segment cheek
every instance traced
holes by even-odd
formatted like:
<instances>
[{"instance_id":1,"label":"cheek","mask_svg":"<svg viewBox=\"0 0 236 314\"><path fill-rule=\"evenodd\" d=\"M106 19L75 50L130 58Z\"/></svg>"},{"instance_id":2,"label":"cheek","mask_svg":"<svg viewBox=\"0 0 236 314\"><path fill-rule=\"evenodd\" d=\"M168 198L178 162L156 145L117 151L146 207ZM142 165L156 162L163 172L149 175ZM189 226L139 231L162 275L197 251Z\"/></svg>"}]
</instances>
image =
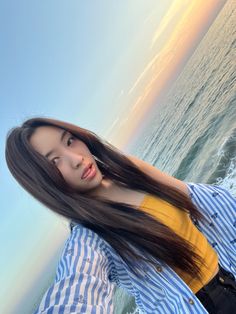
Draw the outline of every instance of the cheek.
<instances>
[{"instance_id":1,"label":"cheek","mask_svg":"<svg viewBox=\"0 0 236 314\"><path fill-rule=\"evenodd\" d=\"M69 169L63 165L58 165L58 169L65 180L67 182L69 182L70 181L72 177L70 173L69 174Z\"/></svg>"},{"instance_id":2,"label":"cheek","mask_svg":"<svg viewBox=\"0 0 236 314\"><path fill-rule=\"evenodd\" d=\"M60 167L62 168L58 170L61 172L61 173L63 177L67 184L69 184L71 187L76 188L78 186L79 182L79 180L77 176L76 178L74 171L71 171L71 169L66 167Z\"/></svg>"}]
</instances>

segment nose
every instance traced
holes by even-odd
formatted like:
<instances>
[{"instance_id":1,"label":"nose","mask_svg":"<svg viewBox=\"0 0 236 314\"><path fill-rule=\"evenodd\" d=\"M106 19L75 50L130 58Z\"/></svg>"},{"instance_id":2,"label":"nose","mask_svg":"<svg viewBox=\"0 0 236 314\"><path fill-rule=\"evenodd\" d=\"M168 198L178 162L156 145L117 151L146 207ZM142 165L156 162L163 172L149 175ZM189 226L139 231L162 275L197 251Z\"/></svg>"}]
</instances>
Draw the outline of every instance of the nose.
<instances>
[{"instance_id":1,"label":"nose","mask_svg":"<svg viewBox=\"0 0 236 314\"><path fill-rule=\"evenodd\" d=\"M76 169L77 168L81 165L84 159L82 155L76 153L70 152L66 154L65 158L66 160L72 168Z\"/></svg>"}]
</instances>

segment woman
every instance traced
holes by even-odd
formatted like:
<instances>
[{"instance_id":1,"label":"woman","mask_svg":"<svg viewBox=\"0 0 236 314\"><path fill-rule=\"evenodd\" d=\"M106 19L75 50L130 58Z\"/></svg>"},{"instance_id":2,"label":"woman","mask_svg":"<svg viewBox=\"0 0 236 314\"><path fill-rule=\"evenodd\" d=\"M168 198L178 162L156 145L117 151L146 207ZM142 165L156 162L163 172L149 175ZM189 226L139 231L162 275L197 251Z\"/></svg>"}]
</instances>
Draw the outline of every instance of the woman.
<instances>
[{"instance_id":1,"label":"woman","mask_svg":"<svg viewBox=\"0 0 236 314\"><path fill-rule=\"evenodd\" d=\"M58 266L55 280L52 286L48 289L35 313L113 313L114 309L112 298L115 286L122 287L133 296L138 307L143 313L233 313L236 307L236 287L235 283L236 269L236 214L236 199L226 190L217 186L182 182L162 172L145 162L135 157L126 155L90 131L65 122L43 118L35 118L25 121L21 127L14 128L7 137L6 150L6 158L9 169L18 182L32 195L47 207L70 220L71 233L65 244Z\"/></svg>"}]
</instances>

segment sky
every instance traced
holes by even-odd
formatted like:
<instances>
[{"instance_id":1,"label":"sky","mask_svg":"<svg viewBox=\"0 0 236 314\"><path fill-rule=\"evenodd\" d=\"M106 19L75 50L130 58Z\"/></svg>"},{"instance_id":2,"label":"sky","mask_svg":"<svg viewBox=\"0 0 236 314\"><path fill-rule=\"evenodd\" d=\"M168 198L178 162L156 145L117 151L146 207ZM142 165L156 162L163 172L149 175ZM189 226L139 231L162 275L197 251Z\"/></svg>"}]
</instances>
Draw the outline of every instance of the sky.
<instances>
[{"instance_id":1,"label":"sky","mask_svg":"<svg viewBox=\"0 0 236 314\"><path fill-rule=\"evenodd\" d=\"M20 124L27 118L38 116L50 117L70 122L93 131L127 153L142 131L152 114L164 97L203 37L226 1L220 0L197 1L178 0L152 1L140 0L60 1L0 0L0 113L2 125L0 131L0 174L1 180L0 243L1 247L0 266L1 272L0 313L29 313L52 278L56 262L68 233L67 222L62 218L53 214L30 196L14 181L7 168L4 157L5 138L9 129Z\"/></svg>"}]
</instances>

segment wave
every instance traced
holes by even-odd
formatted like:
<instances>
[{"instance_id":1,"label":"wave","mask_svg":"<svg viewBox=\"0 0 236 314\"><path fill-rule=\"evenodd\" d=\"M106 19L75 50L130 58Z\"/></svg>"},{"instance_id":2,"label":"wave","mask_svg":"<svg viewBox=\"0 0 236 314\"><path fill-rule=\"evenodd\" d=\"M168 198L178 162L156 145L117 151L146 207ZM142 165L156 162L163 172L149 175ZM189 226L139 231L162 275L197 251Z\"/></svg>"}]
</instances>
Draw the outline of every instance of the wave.
<instances>
[{"instance_id":1,"label":"wave","mask_svg":"<svg viewBox=\"0 0 236 314\"><path fill-rule=\"evenodd\" d=\"M226 137L222 144L219 148L215 156L216 161L217 163L216 167L212 173L210 175L207 181L207 183L211 184L215 183L216 184L222 185L230 189L236 188L236 132L236 128L234 128L228 137Z\"/></svg>"}]
</instances>

